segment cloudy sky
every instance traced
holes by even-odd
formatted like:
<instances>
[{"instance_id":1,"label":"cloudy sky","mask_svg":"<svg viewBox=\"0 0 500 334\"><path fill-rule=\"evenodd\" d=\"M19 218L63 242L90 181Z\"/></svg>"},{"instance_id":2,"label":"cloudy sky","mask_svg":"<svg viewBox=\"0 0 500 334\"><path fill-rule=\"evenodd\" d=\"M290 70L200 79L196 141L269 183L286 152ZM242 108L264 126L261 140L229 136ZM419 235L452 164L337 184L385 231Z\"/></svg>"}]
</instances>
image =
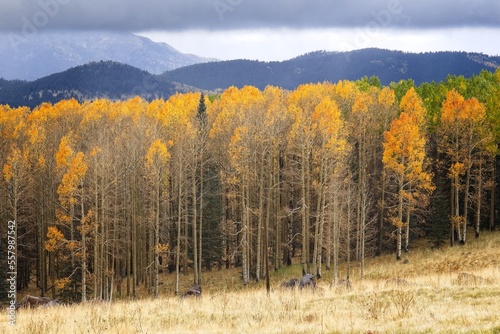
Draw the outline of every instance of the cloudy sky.
<instances>
[{"instance_id":1,"label":"cloudy sky","mask_svg":"<svg viewBox=\"0 0 500 334\"><path fill-rule=\"evenodd\" d=\"M140 0L0 0L0 31L14 33L20 36L29 36L54 29L128 31L170 44L181 51L221 59L244 58L266 60L283 60L314 50L343 51L371 47L376 47L415 52L446 50L473 51L500 56L500 0Z\"/></svg>"}]
</instances>

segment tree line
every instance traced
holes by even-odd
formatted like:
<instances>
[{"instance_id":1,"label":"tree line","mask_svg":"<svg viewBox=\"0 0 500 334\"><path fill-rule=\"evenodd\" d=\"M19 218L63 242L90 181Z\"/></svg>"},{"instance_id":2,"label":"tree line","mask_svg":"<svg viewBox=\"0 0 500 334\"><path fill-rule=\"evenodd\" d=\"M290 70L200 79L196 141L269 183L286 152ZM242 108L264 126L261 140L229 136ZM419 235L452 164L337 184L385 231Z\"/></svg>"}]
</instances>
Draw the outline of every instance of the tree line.
<instances>
[{"instance_id":1,"label":"tree line","mask_svg":"<svg viewBox=\"0 0 500 334\"><path fill-rule=\"evenodd\" d=\"M0 163L4 171L0 183L1 247L4 253L8 219L17 221L18 289L26 288L32 281L45 294L65 300L112 299L117 297L137 297L138 287L144 286L153 297L159 294L160 274L168 271L176 277L174 292L179 293L179 281L185 276L202 285L205 270L239 267L243 284L269 278L269 272L299 259L304 271L321 276L324 269L333 271L334 280L354 276L364 278L364 258L392 251L398 261L415 238L425 238L436 245L466 243L470 228L478 238L482 229L494 229L498 199L497 152L500 135L500 70L468 78L451 76L441 83L425 83L417 87L410 79L383 87L377 78L302 85L291 91L268 85L263 91L251 86L229 88L219 95L206 97L199 93L176 94L167 100L146 101L138 97L125 101L96 100L81 103L69 99L54 104L44 103L35 108L0 106ZM341 262L348 262L346 273L338 271ZM353 260L359 263L355 272L350 265Z\"/></svg>"}]
</instances>

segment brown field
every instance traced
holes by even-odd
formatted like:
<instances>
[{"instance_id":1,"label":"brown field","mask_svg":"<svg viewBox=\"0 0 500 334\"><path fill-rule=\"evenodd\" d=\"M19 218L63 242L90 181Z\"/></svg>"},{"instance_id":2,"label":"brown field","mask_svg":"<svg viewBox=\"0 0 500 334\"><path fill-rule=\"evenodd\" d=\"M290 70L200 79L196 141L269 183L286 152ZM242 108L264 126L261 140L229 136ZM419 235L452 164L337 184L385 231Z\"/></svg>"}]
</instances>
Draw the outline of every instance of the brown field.
<instances>
[{"instance_id":1,"label":"brown field","mask_svg":"<svg viewBox=\"0 0 500 334\"><path fill-rule=\"evenodd\" d=\"M500 333L500 233L482 234L479 240L469 239L468 245L435 249L421 249L405 255L409 263L396 263L392 254L367 261L364 280L359 280L359 268L353 267L352 289L331 285L331 272L326 272L316 291L283 290L278 286L283 280L300 275L300 267L295 265L273 273L271 294L267 295L262 282L245 287L241 286L237 270L203 273L204 285L203 297L198 299L182 299L172 296L173 286L173 275L163 276L162 295L159 299L144 299L133 301L118 300L112 303L93 303L18 311L16 326L8 326L6 311L0 324L0 333L39 333L48 334L71 333L351 333ZM182 285L188 287L192 276L185 276ZM342 267L341 276L346 273Z\"/></svg>"}]
</instances>

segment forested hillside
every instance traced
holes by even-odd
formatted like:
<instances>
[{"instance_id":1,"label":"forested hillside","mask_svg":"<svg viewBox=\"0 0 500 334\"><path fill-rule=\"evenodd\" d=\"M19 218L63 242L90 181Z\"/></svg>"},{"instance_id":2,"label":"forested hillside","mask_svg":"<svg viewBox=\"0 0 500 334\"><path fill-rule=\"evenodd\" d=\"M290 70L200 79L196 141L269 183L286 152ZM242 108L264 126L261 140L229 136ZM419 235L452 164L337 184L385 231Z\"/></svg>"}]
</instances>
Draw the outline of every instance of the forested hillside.
<instances>
[{"instance_id":1,"label":"forested hillside","mask_svg":"<svg viewBox=\"0 0 500 334\"><path fill-rule=\"evenodd\" d=\"M243 87L245 85L253 85L262 90L268 85L273 85L289 89L294 89L304 83L325 81L336 82L340 80L357 80L365 76L377 76L383 84L388 85L392 82L403 80L412 79L418 84L435 81L439 82L444 80L449 75L453 75L469 77L478 74L483 70L495 71L500 65L500 57L490 56L478 53L452 52L404 53L406 52L370 48L346 52L327 52L323 51L313 52L288 60L267 62L248 60L232 60L191 65L166 72L162 76L165 80L178 82L203 89L213 90L219 88L225 89L231 86Z\"/></svg>"},{"instance_id":2,"label":"forested hillside","mask_svg":"<svg viewBox=\"0 0 500 334\"><path fill-rule=\"evenodd\" d=\"M34 108L0 106L1 220L17 222L18 289L35 281L42 293L66 300L111 299L112 295L136 297L138 286L145 286L152 296L158 296L159 274L169 272L177 277L176 294L181 277L202 284L204 271L240 267L242 285L262 278L299 257L303 270L320 276L325 267L337 279L339 263L357 261L356 273L363 278L365 258L388 252L394 253L394 262L413 246L416 238L435 245L464 245L471 234L479 239L482 229L495 229L498 206L497 149L500 138L500 70L494 73L485 71L468 79L452 76L440 83L424 83L416 87L411 79L382 87L378 78L302 85L292 91L269 86L262 90L251 86L227 88L221 95L205 97L199 93L177 94L166 100L147 101L138 97L123 101L98 100L80 103L72 99L52 104L44 103ZM0 226L1 241L5 245L6 223ZM0 272L6 272L4 258Z\"/></svg>"},{"instance_id":3,"label":"forested hillside","mask_svg":"<svg viewBox=\"0 0 500 334\"><path fill-rule=\"evenodd\" d=\"M154 99L167 98L176 93L188 91L178 85L162 80L156 76L132 66L110 61L102 61L98 62L92 62L85 65L73 67L63 72L54 74L31 82L17 80L9 81L0 79L0 103L9 105L13 107L26 106L33 108L45 102L56 103L65 99L75 99L81 102L101 98L112 100L122 100L138 96L150 101Z\"/></svg>"}]
</instances>

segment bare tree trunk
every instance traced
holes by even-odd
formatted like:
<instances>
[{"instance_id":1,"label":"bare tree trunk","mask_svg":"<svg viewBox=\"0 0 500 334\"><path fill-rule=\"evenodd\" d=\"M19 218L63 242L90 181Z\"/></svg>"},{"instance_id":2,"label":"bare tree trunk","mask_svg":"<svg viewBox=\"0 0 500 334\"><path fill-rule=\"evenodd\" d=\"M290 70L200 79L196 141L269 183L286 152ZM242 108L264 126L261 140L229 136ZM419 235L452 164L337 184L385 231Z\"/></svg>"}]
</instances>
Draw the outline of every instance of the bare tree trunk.
<instances>
[{"instance_id":1,"label":"bare tree trunk","mask_svg":"<svg viewBox=\"0 0 500 334\"><path fill-rule=\"evenodd\" d=\"M346 216L347 222L346 221L347 229L346 243L347 247L347 254L346 275L346 283L348 287L350 283L350 277L351 257L351 253L352 251L350 247L351 245L351 184L349 183L347 191L347 218Z\"/></svg>"},{"instance_id":2,"label":"bare tree trunk","mask_svg":"<svg viewBox=\"0 0 500 334\"><path fill-rule=\"evenodd\" d=\"M132 221L131 219L132 224L131 228L132 234L132 291L133 298L137 298L138 273L138 240L137 231L138 219L136 211L136 196L135 179L134 181L134 186L132 192Z\"/></svg>"},{"instance_id":3,"label":"bare tree trunk","mask_svg":"<svg viewBox=\"0 0 500 334\"><path fill-rule=\"evenodd\" d=\"M318 273L318 252L320 233L320 227L321 213L320 215L321 209L322 200L321 198L323 194L324 193L321 189L318 194L317 206L316 211L316 217L314 227L314 234L313 257L313 273L316 274ZM320 180L320 187L323 187L323 185Z\"/></svg>"},{"instance_id":4,"label":"bare tree trunk","mask_svg":"<svg viewBox=\"0 0 500 334\"><path fill-rule=\"evenodd\" d=\"M81 267L82 273L82 302L85 302L87 298L86 294L87 286L87 279L86 281L87 275L87 269L86 264L87 258L87 254L86 247L87 249L86 240L86 231L85 220L83 219L84 215L84 202L83 197L82 195L81 202L81 210L82 216L81 225L82 247L82 263Z\"/></svg>"},{"instance_id":5,"label":"bare tree trunk","mask_svg":"<svg viewBox=\"0 0 500 334\"><path fill-rule=\"evenodd\" d=\"M399 261L401 260L402 242L402 229L403 207L403 201L402 192L403 190L402 185L400 185L399 192L398 211L397 232L396 241L397 239L396 250L396 260Z\"/></svg>"},{"instance_id":6,"label":"bare tree trunk","mask_svg":"<svg viewBox=\"0 0 500 334\"><path fill-rule=\"evenodd\" d=\"M249 249L248 235L249 233L248 228L249 210L247 202L248 200L246 193L244 184L245 183L243 178L242 187L242 240L241 244L242 254L242 266L243 284L246 285L249 283Z\"/></svg>"},{"instance_id":7,"label":"bare tree trunk","mask_svg":"<svg viewBox=\"0 0 500 334\"><path fill-rule=\"evenodd\" d=\"M464 203L463 226L463 230L461 238L461 244L465 244L466 242L467 225L468 219L469 197L470 191L471 167L469 166L466 173L466 182L464 192Z\"/></svg>"},{"instance_id":8,"label":"bare tree trunk","mask_svg":"<svg viewBox=\"0 0 500 334\"><path fill-rule=\"evenodd\" d=\"M454 203L453 207L455 211L454 214L454 218L455 216L457 220L460 216L459 211L459 183L458 176L455 176L454 179L453 196L454 194ZM461 237L461 233L460 224L458 220L454 222L453 227L457 230L457 234L460 238ZM455 235L454 231L452 229L452 246L454 245Z\"/></svg>"},{"instance_id":9,"label":"bare tree trunk","mask_svg":"<svg viewBox=\"0 0 500 334\"><path fill-rule=\"evenodd\" d=\"M378 239L378 246L377 255L380 256L382 255L383 235L383 225L385 217L385 189L386 175L384 170L382 173L381 197L380 210L379 224Z\"/></svg>"},{"instance_id":10,"label":"bare tree trunk","mask_svg":"<svg viewBox=\"0 0 500 334\"><path fill-rule=\"evenodd\" d=\"M309 221L307 213L307 207L308 203L306 199L308 197L306 183L308 178L306 177L308 167L307 158L308 153L303 147L302 152L301 175L301 203L302 225L302 260L301 258L303 272L308 274L308 264L309 256L308 243L308 239Z\"/></svg>"},{"instance_id":11,"label":"bare tree trunk","mask_svg":"<svg viewBox=\"0 0 500 334\"><path fill-rule=\"evenodd\" d=\"M204 206L203 208L204 203L203 198L204 200L204 160L203 150L202 148L200 159L200 190L199 209L200 207L199 214L199 245L198 250L199 254L198 265L199 266L198 271L198 284L201 284L202 280L201 278L202 268L202 252L203 246L202 248L203 234L203 218Z\"/></svg>"},{"instance_id":12,"label":"bare tree trunk","mask_svg":"<svg viewBox=\"0 0 500 334\"><path fill-rule=\"evenodd\" d=\"M366 232L366 228L368 204L367 195L366 184L366 180L363 181L364 186L362 190L363 192L362 198L361 215L361 220L360 225L361 229L360 238L360 275L361 279L364 279L365 269L365 250Z\"/></svg>"},{"instance_id":13,"label":"bare tree trunk","mask_svg":"<svg viewBox=\"0 0 500 334\"><path fill-rule=\"evenodd\" d=\"M158 179L156 186L155 193L156 197L155 206L155 213L154 236L154 248L153 246L154 252L154 296L156 299L159 295L159 252L158 248L159 244L160 224L160 180Z\"/></svg>"},{"instance_id":14,"label":"bare tree trunk","mask_svg":"<svg viewBox=\"0 0 500 334\"><path fill-rule=\"evenodd\" d=\"M334 209L333 218L333 281L337 284L339 273L339 251L340 247L339 243L340 239L339 240L340 211L340 207L338 198L338 194L336 191L333 195L333 211Z\"/></svg>"},{"instance_id":15,"label":"bare tree trunk","mask_svg":"<svg viewBox=\"0 0 500 334\"><path fill-rule=\"evenodd\" d=\"M406 211L406 222L405 245L405 252L409 252L409 248L410 232L410 220L411 212L410 208L407 208Z\"/></svg>"},{"instance_id":16,"label":"bare tree trunk","mask_svg":"<svg viewBox=\"0 0 500 334\"><path fill-rule=\"evenodd\" d=\"M497 158L493 156L492 161L492 183L490 197L490 214L489 229L490 231L494 231L495 227L495 210L496 188L496 164Z\"/></svg>"},{"instance_id":17,"label":"bare tree trunk","mask_svg":"<svg viewBox=\"0 0 500 334\"><path fill-rule=\"evenodd\" d=\"M257 231L257 240L256 263L256 277L257 283L260 279L261 271L262 271L261 267L262 251L262 231L264 223L263 221L264 219L264 155L262 154L261 160L261 164L259 182L259 211Z\"/></svg>"},{"instance_id":18,"label":"bare tree trunk","mask_svg":"<svg viewBox=\"0 0 500 334\"><path fill-rule=\"evenodd\" d=\"M193 216L192 220L193 238L193 258L194 280L194 284L197 285L199 284L199 276L198 255L197 222L197 218L198 220L197 213L198 215L197 208L197 199L198 193L197 195L196 176L197 176L196 167L194 167L192 178L192 211ZM198 165L195 157L194 166Z\"/></svg>"},{"instance_id":19,"label":"bare tree trunk","mask_svg":"<svg viewBox=\"0 0 500 334\"><path fill-rule=\"evenodd\" d=\"M182 213L183 209L182 200L183 191L181 178L183 170L182 166L182 162L179 162L179 171L178 178L177 183L178 181L178 201L177 206L178 210L177 225L177 232L176 255L176 270L175 291L175 295L179 295L180 265L181 241L181 235Z\"/></svg>"},{"instance_id":20,"label":"bare tree trunk","mask_svg":"<svg viewBox=\"0 0 500 334\"><path fill-rule=\"evenodd\" d=\"M480 232L481 209L482 193L482 162L480 159L479 164L478 174L477 185L477 193L476 198L477 202L476 207L476 212L475 231L475 239L479 238Z\"/></svg>"}]
</instances>

